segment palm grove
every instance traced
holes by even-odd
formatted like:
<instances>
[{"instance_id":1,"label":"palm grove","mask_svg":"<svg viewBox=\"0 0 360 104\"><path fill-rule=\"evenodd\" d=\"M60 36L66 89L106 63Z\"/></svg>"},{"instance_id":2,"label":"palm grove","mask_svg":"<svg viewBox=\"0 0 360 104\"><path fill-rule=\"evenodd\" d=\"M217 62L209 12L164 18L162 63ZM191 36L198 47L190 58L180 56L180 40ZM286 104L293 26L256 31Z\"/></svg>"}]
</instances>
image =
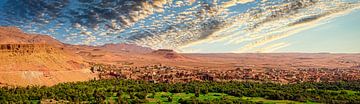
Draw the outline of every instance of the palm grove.
<instances>
[{"instance_id":1,"label":"palm grove","mask_svg":"<svg viewBox=\"0 0 360 104\"><path fill-rule=\"evenodd\" d=\"M227 99L225 98L209 100L199 100L195 98L200 96L198 95L206 94L210 92L219 93L224 93L232 96L241 97L245 96L248 97L261 97L274 100L290 100L304 102L308 101L326 103L360 103L360 81L346 82L331 82L313 83L309 82L305 83L289 84L264 83L252 82L238 82L234 81L226 82L196 82L196 81L188 83L153 83L145 81L135 80L110 79L94 80L84 82L68 83L64 83L49 87L41 86L15 87L4 87L0 88L0 103L30 103L34 101L42 101L45 99L53 99L54 101L58 101L90 103L105 103L108 97L115 97L115 103L147 103L149 98L153 98L156 92L183 93L194 93L193 97L186 99L179 99L177 103L214 103L218 102L241 103L255 103L240 99ZM169 102L173 102L171 96L165 96ZM357 93L351 93L348 91L353 91Z\"/></svg>"}]
</instances>

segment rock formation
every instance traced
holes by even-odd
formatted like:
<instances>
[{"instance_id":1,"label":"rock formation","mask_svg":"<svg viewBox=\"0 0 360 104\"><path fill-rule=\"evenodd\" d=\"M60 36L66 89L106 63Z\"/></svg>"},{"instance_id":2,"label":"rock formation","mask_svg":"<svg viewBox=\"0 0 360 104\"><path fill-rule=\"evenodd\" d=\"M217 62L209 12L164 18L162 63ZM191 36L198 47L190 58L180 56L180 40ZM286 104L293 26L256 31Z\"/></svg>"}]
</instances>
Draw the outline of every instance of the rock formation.
<instances>
[{"instance_id":1,"label":"rock formation","mask_svg":"<svg viewBox=\"0 0 360 104\"><path fill-rule=\"evenodd\" d=\"M183 56L170 49L159 49L157 50L152 52L152 54L153 54L163 57L167 59L178 59L185 58Z\"/></svg>"}]
</instances>

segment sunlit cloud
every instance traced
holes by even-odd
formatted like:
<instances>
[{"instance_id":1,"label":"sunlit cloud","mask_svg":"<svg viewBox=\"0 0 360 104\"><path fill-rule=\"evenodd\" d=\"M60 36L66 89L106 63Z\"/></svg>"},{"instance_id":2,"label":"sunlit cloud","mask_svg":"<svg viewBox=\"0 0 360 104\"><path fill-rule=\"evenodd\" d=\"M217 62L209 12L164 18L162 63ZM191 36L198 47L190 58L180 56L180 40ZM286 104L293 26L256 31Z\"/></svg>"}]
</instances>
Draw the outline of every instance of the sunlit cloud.
<instances>
[{"instance_id":1,"label":"sunlit cloud","mask_svg":"<svg viewBox=\"0 0 360 104\"><path fill-rule=\"evenodd\" d=\"M273 52L279 49L286 47L290 45L290 43L286 43L282 42L280 43L278 43L272 44L268 46L258 49L254 50L254 52L261 53L268 53Z\"/></svg>"},{"instance_id":2,"label":"sunlit cloud","mask_svg":"<svg viewBox=\"0 0 360 104\"><path fill-rule=\"evenodd\" d=\"M230 0L226 2L221 3L223 4L221 5L225 8L232 7L232 6L236 6L238 4L243 4L255 1L253 0Z\"/></svg>"},{"instance_id":3,"label":"sunlit cloud","mask_svg":"<svg viewBox=\"0 0 360 104\"><path fill-rule=\"evenodd\" d=\"M246 16L240 16L241 18L236 21L235 26L219 31L214 34L216 38L209 38L205 41L196 42L190 45L186 45L185 47L189 47L193 45L204 43L213 43L217 42L222 41L226 44L230 45L234 44L234 45L246 42L248 43L243 46L241 46L239 50L233 52L247 52L256 47L264 45L270 42L284 38L296 33L306 30L310 28L315 27L321 24L325 24L327 21L339 16L346 14L355 9L358 9L359 4L352 4L337 2L328 4L328 2L324 3L319 3L315 5L322 5L316 8L313 7L302 10L298 10L298 12L287 14L287 16L278 16L277 19L267 19L265 15L260 17L265 17L265 19L260 19L249 14L242 14ZM243 26L243 25L252 21L256 21L248 26ZM320 9L325 9L321 12L315 12ZM268 13L259 13L260 15L266 14ZM300 11L306 11L307 12L299 12ZM233 27L239 27L237 28L231 28ZM287 9L283 11L288 11ZM240 29L242 27L246 28Z\"/></svg>"},{"instance_id":4,"label":"sunlit cloud","mask_svg":"<svg viewBox=\"0 0 360 104\"><path fill-rule=\"evenodd\" d=\"M33 33L48 34L64 42L72 44L81 44L100 45L108 43L131 43L156 49L163 48L178 50L186 53L185 48L203 44L211 44L220 43L225 45L238 46L233 52L240 52L255 51L252 49L267 45L271 42L285 38L310 28L316 26L334 18L348 13L359 8L359 1L353 0L282 0L278 1L266 0L211 0L207 1L201 0L187 0L183 1L163 0L127 0L112 2L104 0L93 1L81 0L68 0L46 1L27 0L23 1L15 2L11 0L5 0L0 13L5 15L0 16L0 25L14 25L28 32Z\"/></svg>"}]
</instances>

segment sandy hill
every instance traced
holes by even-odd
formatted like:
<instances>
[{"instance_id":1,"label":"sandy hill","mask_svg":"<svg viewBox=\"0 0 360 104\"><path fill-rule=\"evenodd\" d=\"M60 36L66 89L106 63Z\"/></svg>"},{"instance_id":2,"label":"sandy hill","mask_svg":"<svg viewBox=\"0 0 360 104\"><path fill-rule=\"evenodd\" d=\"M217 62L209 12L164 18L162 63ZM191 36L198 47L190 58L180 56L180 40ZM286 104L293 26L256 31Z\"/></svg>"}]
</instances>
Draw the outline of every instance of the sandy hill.
<instances>
[{"instance_id":1,"label":"sandy hill","mask_svg":"<svg viewBox=\"0 0 360 104\"><path fill-rule=\"evenodd\" d=\"M50 44L50 45L59 47L63 45L62 43L57 40L56 40L49 36L45 35L31 34L27 34L22 31L19 29L15 27L0 27L0 44Z\"/></svg>"},{"instance_id":2,"label":"sandy hill","mask_svg":"<svg viewBox=\"0 0 360 104\"><path fill-rule=\"evenodd\" d=\"M49 85L54 84L59 82L70 81L82 80L86 79L89 73L85 74L89 66L82 58L81 56L75 54L70 50L64 48L62 43L48 36L42 35L27 34L18 29L14 27L1 27L0 30L0 83L15 84L36 84ZM64 78L60 77L63 75L67 75L71 76L71 77ZM76 76L72 76L70 75L78 75Z\"/></svg>"},{"instance_id":3,"label":"sandy hill","mask_svg":"<svg viewBox=\"0 0 360 104\"><path fill-rule=\"evenodd\" d=\"M149 53L153 51L153 49L145 47L142 47L137 45L131 44L121 43L119 44L107 44L99 47L99 48L107 51L118 52L123 52L138 53Z\"/></svg>"}]
</instances>

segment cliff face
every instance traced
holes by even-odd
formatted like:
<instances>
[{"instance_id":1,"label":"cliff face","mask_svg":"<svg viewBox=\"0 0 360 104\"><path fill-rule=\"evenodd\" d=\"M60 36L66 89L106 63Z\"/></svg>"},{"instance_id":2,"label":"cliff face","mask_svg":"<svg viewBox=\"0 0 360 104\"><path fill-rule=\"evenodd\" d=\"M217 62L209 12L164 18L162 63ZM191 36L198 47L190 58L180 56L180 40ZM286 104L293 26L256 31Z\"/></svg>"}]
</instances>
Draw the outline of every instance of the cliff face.
<instances>
[{"instance_id":1,"label":"cliff face","mask_svg":"<svg viewBox=\"0 0 360 104\"><path fill-rule=\"evenodd\" d=\"M83 59L69 50L66 50L62 43L48 36L44 35L28 34L23 32L15 27L0 27L0 71L3 70L76 70L84 68L87 66Z\"/></svg>"},{"instance_id":2,"label":"cliff face","mask_svg":"<svg viewBox=\"0 0 360 104\"><path fill-rule=\"evenodd\" d=\"M15 55L29 55L35 53L39 53L41 52L50 53L48 54L56 52L56 48L46 44L0 44L0 52L3 53L11 53Z\"/></svg>"},{"instance_id":3,"label":"cliff face","mask_svg":"<svg viewBox=\"0 0 360 104\"><path fill-rule=\"evenodd\" d=\"M68 51L61 48L46 44L0 44L0 71L3 70L58 70L77 70L87 67L86 63L82 60L82 58Z\"/></svg>"}]
</instances>

